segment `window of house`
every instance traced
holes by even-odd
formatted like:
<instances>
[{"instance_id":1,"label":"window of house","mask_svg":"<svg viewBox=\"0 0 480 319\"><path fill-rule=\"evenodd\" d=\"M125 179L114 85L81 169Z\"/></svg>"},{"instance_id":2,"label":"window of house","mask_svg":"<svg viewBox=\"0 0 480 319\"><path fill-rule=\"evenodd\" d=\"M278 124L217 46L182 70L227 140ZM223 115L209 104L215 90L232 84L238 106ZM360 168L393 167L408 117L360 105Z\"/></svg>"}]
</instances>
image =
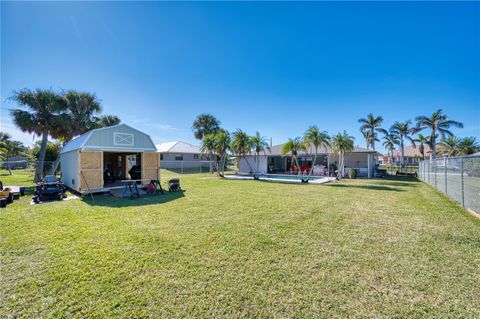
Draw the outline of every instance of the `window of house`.
<instances>
[{"instance_id":1,"label":"window of house","mask_svg":"<svg viewBox=\"0 0 480 319\"><path fill-rule=\"evenodd\" d=\"M199 159L199 155L198 154L194 154L193 157L195 159Z\"/></svg>"},{"instance_id":2,"label":"window of house","mask_svg":"<svg viewBox=\"0 0 480 319\"><path fill-rule=\"evenodd\" d=\"M163 160L163 154L160 154L160 160Z\"/></svg>"},{"instance_id":3,"label":"window of house","mask_svg":"<svg viewBox=\"0 0 480 319\"><path fill-rule=\"evenodd\" d=\"M183 154L179 154L175 155L175 160L178 161L183 161Z\"/></svg>"}]
</instances>

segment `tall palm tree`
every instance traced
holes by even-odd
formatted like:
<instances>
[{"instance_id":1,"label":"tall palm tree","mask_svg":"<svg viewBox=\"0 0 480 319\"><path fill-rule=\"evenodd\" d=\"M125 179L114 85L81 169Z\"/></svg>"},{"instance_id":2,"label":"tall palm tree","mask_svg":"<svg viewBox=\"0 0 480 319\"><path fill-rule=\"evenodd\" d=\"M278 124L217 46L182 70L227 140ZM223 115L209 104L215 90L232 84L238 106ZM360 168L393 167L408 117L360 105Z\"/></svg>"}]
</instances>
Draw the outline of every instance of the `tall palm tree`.
<instances>
[{"instance_id":1,"label":"tall palm tree","mask_svg":"<svg viewBox=\"0 0 480 319\"><path fill-rule=\"evenodd\" d=\"M22 106L27 107L27 110L19 109L12 109L10 113L16 126L24 132L33 133L41 137L41 145L39 157L35 173L35 183L41 179L43 172L46 149L49 136L58 137L58 129L60 125L59 121L60 113L63 109L57 94L51 90L46 90L38 89L34 91L28 89L24 89L14 93L12 99Z\"/></svg>"},{"instance_id":2,"label":"tall palm tree","mask_svg":"<svg viewBox=\"0 0 480 319\"><path fill-rule=\"evenodd\" d=\"M338 177L344 177L344 157L346 152L351 152L354 148L354 137L349 135L345 130L343 133L339 133L334 136L331 142L333 151L338 154L339 158Z\"/></svg>"},{"instance_id":3,"label":"tall palm tree","mask_svg":"<svg viewBox=\"0 0 480 319\"><path fill-rule=\"evenodd\" d=\"M429 145L429 139L423 135L422 134L418 134L418 135L414 140L418 145L419 152L420 152L422 156L422 160L425 160L425 145Z\"/></svg>"},{"instance_id":4,"label":"tall palm tree","mask_svg":"<svg viewBox=\"0 0 480 319\"><path fill-rule=\"evenodd\" d=\"M415 118L419 130L425 129L429 129L431 130L429 139L429 143L431 148L431 159L435 159L436 155L436 140L439 133L443 140L446 137L453 136L453 133L449 129L453 127L463 128L463 124L457 121L449 120L446 114L444 114L442 110L438 109L437 111L433 113L430 117L424 116L419 116Z\"/></svg>"},{"instance_id":5,"label":"tall palm tree","mask_svg":"<svg viewBox=\"0 0 480 319\"><path fill-rule=\"evenodd\" d=\"M398 136L395 132L387 131L387 133L382 137L383 141L382 145L387 149L390 160L390 163L394 162L393 161L393 151L395 150L395 146L400 144L400 142Z\"/></svg>"},{"instance_id":6,"label":"tall palm tree","mask_svg":"<svg viewBox=\"0 0 480 319\"><path fill-rule=\"evenodd\" d=\"M268 142L266 138L261 136L259 132L256 132L256 134L250 137L251 145L255 153L256 172L258 173L259 169L259 160L260 152L264 152L264 154L267 150L270 151L270 147Z\"/></svg>"},{"instance_id":7,"label":"tall palm tree","mask_svg":"<svg viewBox=\"0 0 480 319\"><path fill-rule=\"evenodd\" d=\"M94 119L94 123L93 124L94 128L98 128L112 126L120 124L121 122L120 118L114 115L102 115L100 116L92 118Z\"/></svg>"},{"instance_id":8,"label":"tall palm tree","mask_svg":"<svg viewBox=\"0 0 480 319\"><path fill-rule=\"evenodd\" d=\"M449 136L444 138L443 138L438 145L438 150L439 154L446 156L453 156L460 155L461 151L461 147L462 139L458 137L454 136Z\"/></svg>"},{"instance_id":9,"label":"tall palm tree","mask_svg":"<svg viewBox=\"0 0 480 319\"><path fill-rule=\"evenodd\" d=\"M60 116L61 125L58 134L60 134L64 143L69 141L75 137L84 133L90 130L102 127L115 125L120 123L120 119L113 115L104 115L98 116L102 109L100 102L94 93L80 92L73 90L63 92L60 96L60 101L63 106L64 110Z\"/></svg>"},{"instance_id":10,"label":"tall palm tree","mask_svg":"<svg viewBox=\"0 0 480 319\"><path fill-rule=\"evenodd\" d=\"M460 149L461 155L470 155L480 151L480 144L477 142L475 137L467 137L463 138L460 144Z\"/></svg>"},{"instance_id":11,"label":"tall palm tree","mask_svg":"<svg viewBox=\"0 0 480 319\"><path fill-rule=\"evenodd\" d=\"M311 176L313 169L316 164L318 153L318 149L322 147L326 147L330 146L330 137L326 131L322 131L316 126L310 126L304 134L303 141L310 149L310 145L314 147L314 160L311 168L309 173Z\"/></svg>"},{"instance_id":12,"label":"tall palm tree","mask_svg":"<svg viewBox=\"0 0 480 319\"><path fill-rule=\"evenodd\" d=\"M220 158L220 163L218 171L217 169L217 174L222 177L224 176L225 160L226 162L227 153L230 148L231 143L231 139L230 135L227 131L223 130L218 131L220 132L215 133L215 152Z\"/></svg>"},{"instance_id":13,"label":"tall palm tree","mask_svg":"<svg viewBox=\"0 0 480 319\"><path fill-rule=\"evenodd\" d=\"M404 122L395 122L390 129L390 131L397 135L399 139L400 143L399 142L401 154L401 165L405 165L404 158L404 145L406 140L411 142L412 146L415 147L415 142L412 136L411 135L417 132L419 128L412 127L411 124L411 120L408 120Z\"/></svg>"},{"instance_id":14,"label":"tall palm tree","mask_svg":"<svg viewBox=\"0 0 480 319\"><path fill-rule=\"evenodd\" d=\"M370 129L362 129L361 132L366 142L367 149L369 149L371 146L374 151L375 148L375 142L379 142L380 141L377 137L377 132L369 130Z\"/></svg>"},{"instance_id":15,"label":"tall palm tree","mask_svg":"<svg viewBox=\"0 0 480 319\"><path fill-rule=\"evenodd\" d=\"M368 149L370 145L374 151L375 149L375 143L376 139L377 141L375 132L380 131L384 132L384 131L381 127L381 125L383 121L383 117L379 116L375 117L372 113L369 113L366 118L361 118L357 121L362 124L360 128L360 132L367 131L370 133L368 135L369 139L367 142L367 149Z\"/></svg>"},{"instance_id":16,"label":"tall palm tree","mask_svg":"<svg viewBox=\"0 0 480 319\"><path fill-rule=\"evenodd\" d=\"M298 155L301 151L305 151L306 150L305 143L299 138L301 137L297 137L293 139L290 138L282 147L282 155L284 156L288 154L292 155L292 160L296 165L298 169L298 175L302 174L301 173L300 166L298 160Z\"/></svg>"},{"instance_id":17,"label":"tall palm tree","mask_svg":"<svg viewBox=\"0 0 480 319\"><path fill-rule=\"evenodd\" d=\"M205 135L202 141L202 143L200 147L200 152L203 154L207 155L208 159L210 162L210 172L212 172L213 174L212 163L213 155L215 151L216 145L216 141L215 134L208 134L206 135Z\"/></svg>"},{"instance_id":18,"label":"tall palm tree","mask_svg":"<svg viewBox=\"0 0 480 319\"><path fill-rule=\"evenodd\" d=\"M220 129L220 121L212 115L208 114L199 114L193 123L192 128L195 138L202 140L205 135L217 133Z\"/></svg>"},{"instance_id":19,"label":"tall palm tree","mask_svg":"<svg viewBox=\"0 0 480 319\"><path fill-rule=\"evenodd\" d=\"M240 129L236 129L238 130L233 133L232 132L231 144L231 148L232 152L241 158L244 158L245 161L248 165L250 169L250 172L254 172L251 166L249 161L247 160L246 155L251 152L253 146L251 138L246 132Z\"/></svg>"},{"instance_id":20,"label":"tall palm tree","mask_svg":"<svg viewBox=\"0 0 480 319\"><path fill-rule=\"evenodd\" d=\"M204 154L207 155L209 160L212 160L212 156L215 149L215 134L208 134L206 135L205 135L202 141L202 143L200 147L200 151Z\"/></svg>"}]
</instances>

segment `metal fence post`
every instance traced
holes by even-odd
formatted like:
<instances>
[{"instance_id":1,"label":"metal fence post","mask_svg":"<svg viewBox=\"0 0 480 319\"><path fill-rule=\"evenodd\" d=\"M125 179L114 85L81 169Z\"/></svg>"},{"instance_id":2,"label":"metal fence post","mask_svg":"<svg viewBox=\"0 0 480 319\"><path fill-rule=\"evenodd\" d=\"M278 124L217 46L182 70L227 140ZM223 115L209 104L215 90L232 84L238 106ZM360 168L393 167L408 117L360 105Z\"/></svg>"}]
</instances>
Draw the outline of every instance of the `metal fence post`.
<instances>
[{"instance_id":1,"label":"metal fence post","mask_svg":"<svg viewBox=\"0 0 480 319\"><path fill-rule=\"evenodd\" d=\"M437 160L435 159L433 170L434 174L434 185L436 189L437 187L437 168L436 170L437 166Z\"/></svg>"},{"instance_id":2,"label":"metal fence post","mask_svg":"<svg viewBox=\"0 0 480 319\"><path fill-rule=\"evenodd\" d=\"M444 159L444 170L445 186L445 193L447 196L447 160L445 156Z\"/></svg>"},{"instance_id":3,"label":"metal fence post","mask_svg":"<svg viewBox=\"0 0 480 319\"><path fill-rule=\"evenodd\" d=\"M462 206L465 207L464 198L464 159L465 158L461 157L461 186L462 202Z\"/></svg>"}]
</instances>

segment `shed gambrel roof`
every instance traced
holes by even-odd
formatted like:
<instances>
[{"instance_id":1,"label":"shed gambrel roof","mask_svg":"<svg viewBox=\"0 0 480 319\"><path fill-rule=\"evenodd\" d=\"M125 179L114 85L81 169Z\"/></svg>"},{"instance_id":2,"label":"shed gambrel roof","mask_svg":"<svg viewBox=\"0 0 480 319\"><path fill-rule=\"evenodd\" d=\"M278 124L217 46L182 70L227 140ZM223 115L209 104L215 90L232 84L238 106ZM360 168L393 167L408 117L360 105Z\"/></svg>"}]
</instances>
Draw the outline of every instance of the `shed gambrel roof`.
<instances>
[{"instance_id":1,"label":"shed gambrel roof","mask_svg":"<svg viewBox=\"0 0 480 319\"><path fill-rule=\"evenodd\" d=\"M201 154L200 149L198 146L188 143L180 141L171 141L173 142L169 142L158 144L156 145L157 151L160 153L173 153L194 154Z\"/></svg>"},{"instance_id":2,"label":"shed gambrel roof","mask_svg":"<svg viewBox=\"0 0 480 319\"><path fill-rule=\"evenodd\" d=\"M89 150L119 152L156 152L156 147L149 135L125 124L119 124L117 125L91 130L77 137L66 144L60 153L61 154L77 150ZM131 136L132 140L129 144L116 143L116 136L118 135L122 141L122 135L127 137Z\"/></svg>"}]
</instances>

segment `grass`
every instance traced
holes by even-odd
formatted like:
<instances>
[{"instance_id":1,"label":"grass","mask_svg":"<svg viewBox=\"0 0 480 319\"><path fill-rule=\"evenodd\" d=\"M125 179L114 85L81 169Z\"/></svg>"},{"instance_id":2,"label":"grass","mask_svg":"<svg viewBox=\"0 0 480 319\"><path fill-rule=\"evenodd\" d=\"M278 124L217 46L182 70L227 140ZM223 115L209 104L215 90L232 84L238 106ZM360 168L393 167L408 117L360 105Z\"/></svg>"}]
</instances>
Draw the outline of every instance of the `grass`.
<instances>
[{"instance_id":1,"label":"grass","mask_svg":"<svg viewBox=\"0 0 480 319\"><path fill-rule=\"evenodd\" d=\"M26 198L0 211L1 259L0 294L0 317L40 318L45 317L120 317L124 318L237 317L480 317L480 281L480 221L432 188L412 178L376 180L346 180L326 185L297 185L252 181L220 180L209 174L181 175L181 183L187 192L134 200L99 197L93 202L88 199L29 206ZM16 175L12 177L2 176L4 183L27 183L28 176Z\"/></svg>"}]
</instances>

